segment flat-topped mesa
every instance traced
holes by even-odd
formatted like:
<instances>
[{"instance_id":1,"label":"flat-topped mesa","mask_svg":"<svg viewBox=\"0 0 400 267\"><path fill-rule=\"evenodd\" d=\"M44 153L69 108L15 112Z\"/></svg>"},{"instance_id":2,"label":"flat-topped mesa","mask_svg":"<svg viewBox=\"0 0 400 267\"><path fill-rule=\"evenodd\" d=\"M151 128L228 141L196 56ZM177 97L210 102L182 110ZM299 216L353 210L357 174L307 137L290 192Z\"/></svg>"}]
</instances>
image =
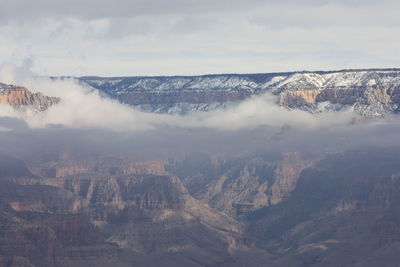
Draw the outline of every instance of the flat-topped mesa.
<instances>
[{"instance_id":1,"label":"flat-topped mesa","mask_svg":"<svg viewBox=\"0 0 400 267\"><path fill-rule=\"evenodd\" d=\"M56 97L52 97L46 96L39 92L34 94L24 87L13 85L9 85L0 83L0 104L7 104L18 110L24 110L29 109L35 112L41 112L46 110L50 107L60 102L60 98Z\"/></svg>"},{"instance_id":2,"label":"flat-topped mesa","mask_svg":"<svg viewBox=\"0 0 400 267\"><path fill-rule=\"evenodd\" d=\"M251 97L267 93L278 96L280 106L292 109L300 109L314 113L329 111L337 111L350 108L364 117L379 117L400 111L400 69L371 69L367 70L353 70L331 71L276 73L254 74L225 74L194 76L146 77L116 77L112 78L92 77L83 77L77 78L85 85L94 88L119 101L136 107L145 111L160 113L183 114L201 111L206 111L229 107L237 104Z\"/></svg>"}]
</instances>

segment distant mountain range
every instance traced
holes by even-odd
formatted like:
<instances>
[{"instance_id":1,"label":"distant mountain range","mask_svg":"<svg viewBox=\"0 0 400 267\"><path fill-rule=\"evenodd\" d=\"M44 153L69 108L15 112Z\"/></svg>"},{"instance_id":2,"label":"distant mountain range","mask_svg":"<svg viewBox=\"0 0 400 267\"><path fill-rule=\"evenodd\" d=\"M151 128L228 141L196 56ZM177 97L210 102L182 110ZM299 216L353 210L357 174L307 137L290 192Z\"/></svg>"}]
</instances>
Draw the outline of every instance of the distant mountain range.
<instances>
[{"instance_id":1,"label":"distant mountain range","mask_svg":"<svg viewBox=\"0 0 400 267\"><path fill-rule=\"evenodd\" d=\"M99 90L103 93L122 102L149 112L177 114L185 114L200 111L207 111L234 105L252 96L269 93L277 96L279 104L290 108L297 108L315 113L329 111L337 111L346 108L351 108L356 112L366 117L379 117L389 113L397 113L400 102L400 69L368 69L366 70L354 70L276 73L256 74L229 74L194 76L174 76L166 77L162 76L146 77L82 77L78 78L81 83Z\"/></svg>"},{"instance_id":2,"label":"distant mountain range","mask_svg":"<svg viewBox=\"0 0 400 267\"><path fill-rule=\"evenodd\" d=\"M165 77L161 76L147 77L83 77L75 78L83 85L99 91L104 97L109 97L144 111L153 113L186 114L202 111L208 111L235 106L249 98L266 94L276 95L276 103L289 109L299 109L314 113L338 111L349 109L366 118L380 117L400 112L400 69L371 69L369 70L348 70L334 71L251 74L229 74L194 76L175 76ZM0 83L0 103L7 103L18 109L29 109L38 113L59 102L59 98L45 96L40 93L33 94L26 88L19 86Z\"/></svg>"}]
</instances>

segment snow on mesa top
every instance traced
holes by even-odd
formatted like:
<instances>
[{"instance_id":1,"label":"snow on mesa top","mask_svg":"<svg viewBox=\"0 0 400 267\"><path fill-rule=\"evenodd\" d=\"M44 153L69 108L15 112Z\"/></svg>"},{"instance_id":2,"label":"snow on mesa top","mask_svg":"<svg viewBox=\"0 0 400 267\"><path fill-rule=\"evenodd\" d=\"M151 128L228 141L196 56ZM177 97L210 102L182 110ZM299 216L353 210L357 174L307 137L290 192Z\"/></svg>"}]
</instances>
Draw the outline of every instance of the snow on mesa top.
<instances>
[{"instance_id":1,"label":"snow on mesa top","mask_svg":"<svg viewBox=\"0 0 400 267\"><path fill-rule=\"evenodd\" d=\"M379 116L389 113L398 113L400 101L400 69L370 69L368 70L354 70L280 73L248 74L224 74L193 76L122 77L107 78L97 77L84 77L78 78L83 84L99 90L109 96L117 99L121 102L149 112L179 114L183 114L201 111L206 111L224 107L234 105L254 95L260 95L266 93L270 93L278 96L278 103L290 108L296 108L306 110L310 112L319 112L330 111L350 107L363 116Z\"/></svg>"}]
</instances>

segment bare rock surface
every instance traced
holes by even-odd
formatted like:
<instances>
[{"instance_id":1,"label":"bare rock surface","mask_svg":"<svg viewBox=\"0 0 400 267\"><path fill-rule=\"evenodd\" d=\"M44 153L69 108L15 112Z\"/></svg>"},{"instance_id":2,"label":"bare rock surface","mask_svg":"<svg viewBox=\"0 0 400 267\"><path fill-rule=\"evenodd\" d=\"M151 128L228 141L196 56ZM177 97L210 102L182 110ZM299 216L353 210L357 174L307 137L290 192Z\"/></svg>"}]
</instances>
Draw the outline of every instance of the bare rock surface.
<instances>
[{"instance_id":1,"label":"bare rock surface","mask_svg":"<svg viewBox=\"0 0 400 267\"><path fill-rule=\"evenodd\" d=\"M0 83L0 104L7 104L15 108L15 109L24 111L29 110L33 112L41 112L46 110L50 107L60 102L60 98L54 97L50 97L46 96L41 93L32 93L27 89L23 87L14 85L9 85Z\"/></svg>"}]
</instances>

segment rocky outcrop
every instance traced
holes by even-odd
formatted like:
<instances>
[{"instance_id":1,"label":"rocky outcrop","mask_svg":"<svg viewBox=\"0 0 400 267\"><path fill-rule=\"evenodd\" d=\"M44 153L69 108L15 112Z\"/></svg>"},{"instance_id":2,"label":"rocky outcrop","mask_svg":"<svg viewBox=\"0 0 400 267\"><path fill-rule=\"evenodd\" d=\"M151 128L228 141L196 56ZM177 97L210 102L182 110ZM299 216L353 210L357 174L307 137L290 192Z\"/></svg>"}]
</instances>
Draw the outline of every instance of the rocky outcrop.
<instances>
[{"instance_id":1,"label":"rocky outcrop","mask_svg":"<svg viewBox=\"0 0 400 267\"><path fill-rule=\"evenodd\" d=\"M44 111L50 107L60 102L60 98L54 97L50 97L46 96L41 93L32 93L27 89L23 87L12 85L8 85L0 83L0 104L7 104L19 110L26 110L28 109L35 112L39 112Z\"/></svg>"}]
</instances>

